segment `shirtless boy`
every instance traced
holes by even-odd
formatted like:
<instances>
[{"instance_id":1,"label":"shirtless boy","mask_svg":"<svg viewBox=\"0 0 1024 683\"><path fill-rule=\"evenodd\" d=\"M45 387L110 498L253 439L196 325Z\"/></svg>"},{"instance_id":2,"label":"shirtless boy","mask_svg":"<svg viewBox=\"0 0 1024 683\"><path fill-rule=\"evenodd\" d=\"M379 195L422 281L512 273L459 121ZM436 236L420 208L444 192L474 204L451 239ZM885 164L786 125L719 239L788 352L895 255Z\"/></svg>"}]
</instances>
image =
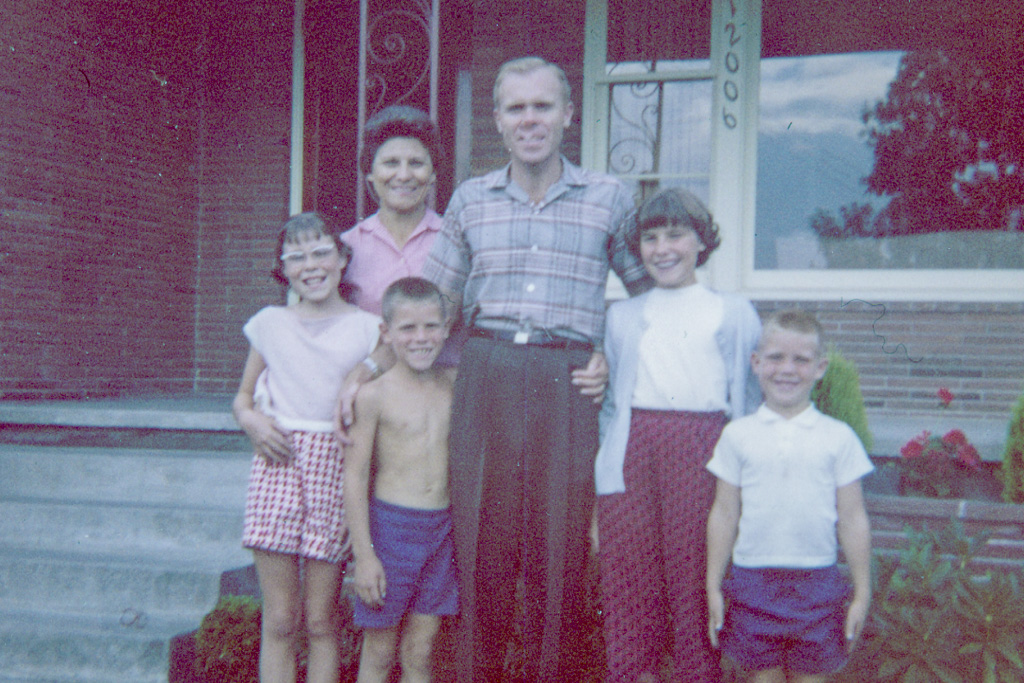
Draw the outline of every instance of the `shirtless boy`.
<instances>
[{"instance_id":1,"label":"shirtless boy","mask_svg":"<svg viewBox=\"0 0 1024 683\"><path fill-rule=\"evenodd\" d=\"M349 433L353 443L346 448L344 494L353 555L356 592L355 623L364 629L358 683L385 682L398 652L403 682L430 681L432 652L442 616L457 613L457 592L447 478L449 417L455 370L433 366L449 332L442 297L434 285L420 278L404 278L393 283L383 295L382 341L392 349L398 362L377 380L364 385L357 397L354 423Z\"/></svg>"}]
</instances>

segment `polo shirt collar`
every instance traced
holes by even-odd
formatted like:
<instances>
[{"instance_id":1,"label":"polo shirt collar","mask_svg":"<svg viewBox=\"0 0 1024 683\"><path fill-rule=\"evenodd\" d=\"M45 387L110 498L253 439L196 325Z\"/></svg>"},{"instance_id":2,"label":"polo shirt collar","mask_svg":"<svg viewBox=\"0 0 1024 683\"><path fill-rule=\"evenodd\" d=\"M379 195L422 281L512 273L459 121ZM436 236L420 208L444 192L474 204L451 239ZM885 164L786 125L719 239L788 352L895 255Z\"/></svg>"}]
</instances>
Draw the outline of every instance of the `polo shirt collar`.
<instances>
[{"instance_id":1,"label":"polo shirt collar","mask_svg":"<svg viewBox=\"0 0 1024 683\"><path fill-rule=\"evenodd\" d=\"M792 418L788 419L762 404L756 412L758 419L766 424L771 424L783 422L804 428L810 428L818 421L820 414L812 402L805 410Z\"/></svg>"}]
</instances>

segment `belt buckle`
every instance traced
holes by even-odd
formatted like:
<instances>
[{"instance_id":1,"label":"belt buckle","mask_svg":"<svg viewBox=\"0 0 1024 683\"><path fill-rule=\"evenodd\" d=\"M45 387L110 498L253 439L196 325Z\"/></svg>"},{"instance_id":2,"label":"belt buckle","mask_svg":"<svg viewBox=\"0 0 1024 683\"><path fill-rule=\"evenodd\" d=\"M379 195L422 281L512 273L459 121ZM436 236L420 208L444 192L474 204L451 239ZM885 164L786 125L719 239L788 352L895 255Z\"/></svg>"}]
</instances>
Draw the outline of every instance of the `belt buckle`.
<instances>
[{"instance_id":1,"label":"belt buckle","mask_svg":"<svg viewBox=\"0 0 1024 683\"><path fill-rule=\"evenodd\" d=\"M513 344L528 344L530 337L530 332L527 330L520 330L515 332L513 338Z\"/></svg>"}]
</instances>

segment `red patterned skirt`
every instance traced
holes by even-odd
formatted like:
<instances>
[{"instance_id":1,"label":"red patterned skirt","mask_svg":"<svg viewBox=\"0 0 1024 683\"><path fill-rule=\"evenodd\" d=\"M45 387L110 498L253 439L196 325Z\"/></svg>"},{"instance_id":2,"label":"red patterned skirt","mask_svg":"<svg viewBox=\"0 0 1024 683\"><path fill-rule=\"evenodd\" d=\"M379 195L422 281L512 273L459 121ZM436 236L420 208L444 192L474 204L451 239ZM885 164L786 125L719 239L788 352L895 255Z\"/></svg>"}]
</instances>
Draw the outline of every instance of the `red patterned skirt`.
<instances>
[{"instance_id":1,"label":"red patterned skirt","mask_svg":"<svg viewBox=\"0 0 1024 683\"><path fill-rule=\"evenodd\" d=\"M726 422L724 414L633 409L624 467L625 493L598 496L600 579L609 682L629 683L648 672L666 680L711 683L720 681L719 658L706 637L705 571L706 567L706 521L714 497L715 479L705 468Z\"/></svg>"}]
</instances>

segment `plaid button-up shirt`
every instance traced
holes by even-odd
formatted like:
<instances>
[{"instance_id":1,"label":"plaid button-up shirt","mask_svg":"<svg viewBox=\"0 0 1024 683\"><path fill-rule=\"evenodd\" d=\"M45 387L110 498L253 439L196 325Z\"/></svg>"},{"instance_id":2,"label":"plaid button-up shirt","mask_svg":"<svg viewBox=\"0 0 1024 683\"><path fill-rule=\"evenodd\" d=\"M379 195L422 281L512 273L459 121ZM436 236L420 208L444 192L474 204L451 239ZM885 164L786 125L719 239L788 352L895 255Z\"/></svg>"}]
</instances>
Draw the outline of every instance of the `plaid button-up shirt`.
<instances>
[{"instance_id":1,"label":"plaid button-up shirt","mask_svg":"<svg viewBox=\"0 0 1024 683\"><path fill-rule=\"evenodd\" d=\"M650 287L642 265L628 250L626 240L627 218L631 218L634 202L624 184L610 176L583 170L562 157L562 175L539 204L532 204L525 191L510 181L510 166L462 183L452 197L444 217L444 223L424 267L423 276L437 284L442 291L461 297L464 319L490 329L515 330L527 325L570 336L584 337L600 348L603 336L605 290L609 265L633 294Z\"/></svg>"}]
</instances>

